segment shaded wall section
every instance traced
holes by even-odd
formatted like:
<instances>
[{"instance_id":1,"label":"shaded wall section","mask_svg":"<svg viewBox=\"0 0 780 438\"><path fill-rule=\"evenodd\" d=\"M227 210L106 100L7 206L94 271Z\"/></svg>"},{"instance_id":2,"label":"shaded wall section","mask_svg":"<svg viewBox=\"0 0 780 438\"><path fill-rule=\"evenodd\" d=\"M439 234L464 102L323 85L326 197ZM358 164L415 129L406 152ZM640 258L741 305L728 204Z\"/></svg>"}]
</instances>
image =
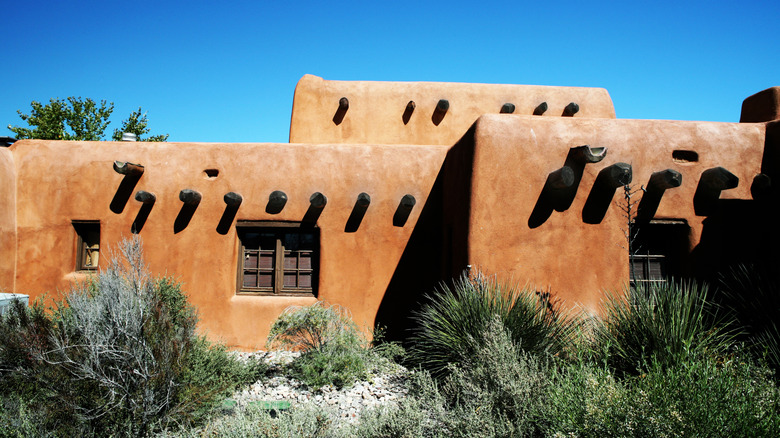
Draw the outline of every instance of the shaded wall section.
<instances>
[{"instance_id":1,"label":"shaded wall section","mask_svg":"<svg viewBox=\"0 0 780 438\"><path fill-rule=\"evenodd\" d=\"M447 153L443 165L421 212L420 217L389 283L385 294L377 311L376 326L384 330L387 339L397 341L406 339L413 324L412 317L428 295L434 294L437 288L444 282L449 282L463 273L467 262L469 205L472 173L474 136L472 127Z\"/></svg>"},{"instance_id":2,"label":"shaded wall section","mask_svg":"<svg viewBox=\"0 0 780 438\"><path fill-rule=\"evenodd\" d=\"M359 145L124 143L112 142L64 142L21 140L12 146L20 183L17 197L19 262L15 291L36 297L68 288L71 281L84 280L85 274L75 272L76 238L72 220L100 220L102 251L128 235L141 214L146 216L140 231L148 262L157 275L176 275L200 312L201 329L213 337L242 348L263 347L271 322L287 306L314 303L314 297L236 296L237 261L239 246L234 221L245 220L301 221L307 214L310 196L317 191L329 198L318 219L321 239L319 299L349 307L357 324L372 326L379 306L429 196L448 148L442 147ZM144 165L144 174L131 185L111 167L114 160ZM348 230L348 223L358 195L365 191L372 200L357 228ZM202 201L181 221L184 205L178 197L183 188L201 192ZM232 191L242 194L243 201L225 229L225 194ZM284 191L289 200L278 214L266 211L270 193L276 190ZM393 222L403 196L412 195L417 201L403 224ZM119 192L135 193L141 190L155 194L156 200L151 209Z\"/></svg>"},{"instance_id":3,"label":"shaded wall section","mask_svg":"<svg viewBox=\"0 0 780 438\"><path fill-rule=\"evenodd\" d=\"M654 215L655 219L680 219L686 221L691 228L687 261L696 275L708 276L711 272L710 260L724 257L743 258L766 242L759 237L763 231L760 212L745 208L745 203L752 203L751 182L761 170L766 125L700 122L543 118L524 116L486 115L479 119L474 130L474 158L468 232L468 263L489 273L552 292L571 306L580 305L592 312L596 311L605 289L620 290L629 280L629 267L626 237L627 221L620 208L623 198L622 188L598 188L597 179L609 167L623 162L633 170L633 188L646 187L653 172L671 169L682 174L682 185L665 191ZM602 161L584 165L578 177L571 179L571 185L560 193L546 213L532 218L545 197L544 189L551 174L570 164L571 149L583 145L608 149ZM717 193L715 208L703 213L694 211L694 200L703 172L721 165L740 179L738 187ZM709 227L708 223L725 211L741 217L736 230L729 227ZM607 199L598 215L588 214L587 204L600 189ZM721 243L702 252L696 247L708 241ZM639 203L643 195L641 189L631 200ZM749 240L738 247L733 244L736 240Z\"/></svg>"},{"instance_id":4,"label":"shaded wall section","mask_svg":"<svg viewBox=\"0 0 780 438\"><path fill-rule=\"evenodd\" d=\"M605 89L593 88L515 85L414 82L333 81L306 74L298 83L295 92L291 121L290 143L359 143L452 145L458 141L480 115L504 112L530 115L536 112L540 117L595 118L615 118L615 112L611 98Z\"/></svg>"},{"instance_id":5,"label":"shaded wall section","mask_svg":"<svg viewBox=\"0 0 780 438\"><path fill-rule=\"evenodd\" d=\"M16 260L16 172L13 154L8 148L0 147L0 264L0 291L13 292Z\"/></svg>"}]
</instances>

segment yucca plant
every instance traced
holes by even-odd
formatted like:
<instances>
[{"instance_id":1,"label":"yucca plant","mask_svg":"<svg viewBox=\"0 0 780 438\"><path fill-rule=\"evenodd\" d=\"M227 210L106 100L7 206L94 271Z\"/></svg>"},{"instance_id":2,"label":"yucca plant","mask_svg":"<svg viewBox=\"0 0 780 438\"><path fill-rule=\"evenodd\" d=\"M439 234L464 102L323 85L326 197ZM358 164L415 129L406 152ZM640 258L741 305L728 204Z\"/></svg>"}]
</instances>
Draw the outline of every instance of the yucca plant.
<instances>
[{"instance_id":1,"label":"yucca plant","mask_svg":"<svg viewBox=\"0 0 780 438\"><path fill-rule=\"evenodd\" d=\"M688 358L708 356L715 357L726 352L733 342L736 334L732 319L707 300L707 287L693 282L670 282L652 283L631 288L623 294L608 293L603 310L603 320L595 326L596 341L601 347L593 350L603 352L605 361L619 372L633 373L645 369L649 363L654 362L666 367L680 363Z\"/></svg>"},{"instance_id":2,"label":"yucca plant","mask_svg":"<svg viewBox=\"0 0 780 438\"><path fill-rule=\"evenodd\" d=\"M448 364L460 362L474 354L475 348L473 340L479 339L491 320L497 316L511 336L513 342L523 351L535 355L561 353L570 342L579 323L578 318L566 318L559 313L547 294L539 294L528 288L520 288L478 274L473 278L463 276L455 281L452 289L443 283L436 292L426 297L427 301L413 316L416 326L410 339L410 359L436 376L446 375Z\"/></svg>"},{"instance_id":3,"label":"yucca plant","mask_svg":"<svg viewBox=\"0 0 780 438\"><path fill-rule=\"evenodd\" d=\"M773 267L756 265L738 265L722 274L720 280L720 288L723 294L717 297L735 311L737 320L744 329L744 339L752 352L757 356L765 359L775 371L776 375L780 375L780 326L778 326L778 317L780 317L780 283L773 271Z\"/></svg>"}]
</instances>

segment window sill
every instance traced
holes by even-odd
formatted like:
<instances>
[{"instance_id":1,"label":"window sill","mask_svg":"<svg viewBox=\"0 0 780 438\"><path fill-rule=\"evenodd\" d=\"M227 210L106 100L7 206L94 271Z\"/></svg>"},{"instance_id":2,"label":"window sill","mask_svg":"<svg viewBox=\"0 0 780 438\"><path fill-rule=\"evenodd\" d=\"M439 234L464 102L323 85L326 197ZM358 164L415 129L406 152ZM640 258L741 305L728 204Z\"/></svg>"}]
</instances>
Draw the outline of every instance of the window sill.
<instances>
[{"instance_id":1,"label":"window sill","mask_svg":"<svg viewBox=\"0 0 780 438\"><path fill-rule=\"evenodd\" d=\"M316 298L313 292L300 292L286 291L278 293L267 291L239 291L235 294L238 296L273 296L296 297L305 297Z\"/></svg>"}]
</instances>

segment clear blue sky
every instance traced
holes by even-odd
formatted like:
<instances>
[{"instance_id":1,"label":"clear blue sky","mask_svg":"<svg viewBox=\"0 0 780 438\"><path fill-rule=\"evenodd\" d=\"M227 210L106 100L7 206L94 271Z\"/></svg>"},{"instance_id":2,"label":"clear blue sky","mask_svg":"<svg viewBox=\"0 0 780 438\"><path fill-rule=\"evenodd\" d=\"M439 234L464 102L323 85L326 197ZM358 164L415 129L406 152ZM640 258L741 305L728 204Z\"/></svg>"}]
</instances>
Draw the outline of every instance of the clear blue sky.
<instances>
[{"instance_id":1,"label":"clear blue sky","mask_svg":"<svg viewBox=\"0 0 780 438\"><path fill-rule=\"evenodd\" d=\"M83 96L115 102L115 111L109 131L139 105L147 112L153 133L170 133L170 141L256 142L287 142L294 86L306 72L334 80L437 81L604 87L610 92L619 118L702 120L737 122L743 98L780 82L780 1L705 2L491 1L294 2L138 1L3 1L3 25L0 38L4 64L0 76L0 135L13 135L5 126L22 124L15 110L29 111L31 100L47 102L51 97Z\"/></svg>"}]
</instances>

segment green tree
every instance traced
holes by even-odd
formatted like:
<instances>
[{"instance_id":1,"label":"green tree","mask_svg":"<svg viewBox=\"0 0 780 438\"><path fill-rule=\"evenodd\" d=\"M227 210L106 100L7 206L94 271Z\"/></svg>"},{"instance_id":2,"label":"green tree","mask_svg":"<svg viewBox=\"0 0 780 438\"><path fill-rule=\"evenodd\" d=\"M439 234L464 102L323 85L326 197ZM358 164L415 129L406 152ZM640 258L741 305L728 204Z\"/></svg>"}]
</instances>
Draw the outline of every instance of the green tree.
<instances>
[{"instance_id":1,"label":"green tree","mask_svg":"<svg viewBox=\"0 0 780 438\"><path fill-rule=\"evenodd\" d=\"M84 140L89 141L99 141L105 138L105 132L109 124L109 118L113 112L114 106L113 101L108 103L104 100L97 102L89 98L83 99L79 97L70 97L66 99L52 98L47 105L36 101L31 101L31 110L30 114L24 114L21 110L17 111L21 119L27 123L30 127L14 126L8 125L8 129L13 132L18 139ZM122 130L114 130L113 140L121 140L121 132L131 132L136 134L138 141L167 141L168 135L157 135L143 139L142 135L149 133L147 116L140 108L122 122Z\"/></svg>"},{"instance_id":2,"label":"green tree","mask_svg":"<svg viewBox=\"0 0 780 438\"><path fill-rule=\"evenodd\" d=\"M120 141L123 133L134 133L137 137L137 141L158 142L162 142L167 141L169 135L165 134L152 136L142 139L143 135L147 134L151 130L147 127L148 121L146 113L143 113L141 108L139 107L137 111L132 112L128 118L122 122L122 126L121 129L115 129L112 138L116 141Z\"/></svg>"}]
</instances>

